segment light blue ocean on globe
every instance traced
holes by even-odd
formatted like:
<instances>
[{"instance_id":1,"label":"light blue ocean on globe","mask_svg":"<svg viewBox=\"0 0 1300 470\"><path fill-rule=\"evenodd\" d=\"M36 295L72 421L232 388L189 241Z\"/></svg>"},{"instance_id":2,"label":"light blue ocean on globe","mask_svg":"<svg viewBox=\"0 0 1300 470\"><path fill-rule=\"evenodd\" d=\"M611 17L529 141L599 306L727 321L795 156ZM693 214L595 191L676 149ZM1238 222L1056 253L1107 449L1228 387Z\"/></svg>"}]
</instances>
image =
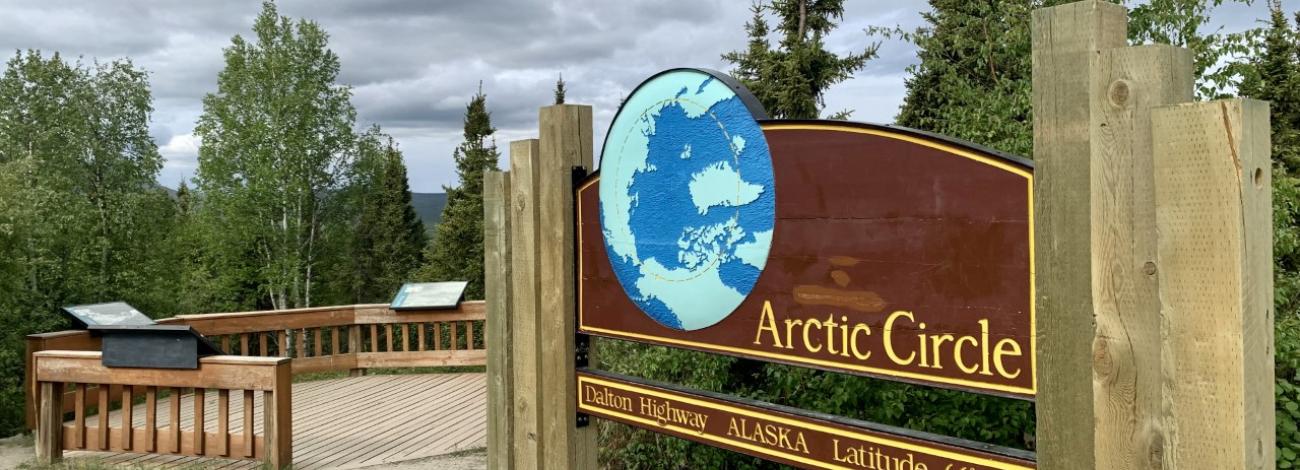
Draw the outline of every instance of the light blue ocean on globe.
<instances>
[{"instance_id":1,"label":"light blue ocean on globe","mask_svg":"<svg viewBox=\"0 0 1300 470\"><path fill-rule=\"evenodd\" d=\"M625 292L647 315L666 326L683 330L695 330L714 325L732 313L753 288L767 260L775 218L774 179L770 153L761 128L740 98L725 84L703 71L675 70L655 76L635 90L614 119L601 154L600 212L606 249L616 275Z\"/></svg>"}]
</instances>

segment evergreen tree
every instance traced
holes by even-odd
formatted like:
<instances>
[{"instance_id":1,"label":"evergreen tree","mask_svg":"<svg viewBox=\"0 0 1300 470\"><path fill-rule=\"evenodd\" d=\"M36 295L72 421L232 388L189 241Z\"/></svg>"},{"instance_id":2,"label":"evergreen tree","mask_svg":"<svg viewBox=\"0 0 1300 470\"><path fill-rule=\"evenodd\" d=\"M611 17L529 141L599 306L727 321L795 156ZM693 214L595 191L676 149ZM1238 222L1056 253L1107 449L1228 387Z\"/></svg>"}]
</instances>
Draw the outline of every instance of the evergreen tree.
<instances>
[{"instance_id":1,"label":"evergreen tree","mask_svg":"<svg viewBox=\"0 0 1300 470\"><path fill-rule=\"evenodd\" d=\"M930 0L930 11L921 13L926 25L910 31L894 28L869 27L869 33L905 40L917 46L919 63L908 67L907 93L896 120L897 124L956 137L1017 155L1032 156L1031 71L1031 14L1033 10L1068 2L1064 0L1015 1L1011 0ZM1217 5L1223 0L1157 0L1134 7L1129 16L1129 41L1134 44L1155 42L1188 47L1193 51L1201 94L1208 97L1215 89L1213 65L1228 52L1224 37L1215 33L1202 33L1210 19L1205 14L1209 1Z\"/></svg>"},{"instance_id":2,"label":"evergreen tree","mask_svg":"<svg viewBox=\"0 0 1300 470\"><path fill-rule=\"evenodd\" d=\"M566 95L566 84L561 75L560 75L557 81L555 90L554 91L554 104L564 104Z\"/></svg>"},{"instance_id":3,"label":"evergreen tree","mask_svg":"<svg viewBox=\"0 0 1300 470\"><path fill-rule=\"evenodd\" d=\"M390 300L402 283L410 281L413 273L420 266L425 240L425 229L412 206L407 174L402 155L392 137L382 133L378 126L373 126L358 141L358 180L353 187L361 209L355 226L351 259L352 293L351 303L370 303Z\"/></svg>"},{"instance_id":4,"label":"evergreen tree","mask_svg":"<svg viewBox=\"0 0 1300 470\"><path fill-rule=\"evenodd\" d=\"M941 133L1020 155L1031 155L1032 123L1030 107L1031 40L1029 23L1031 11L1042 6L1040 2L1019 2L1003 0L964 1L958 0L930 0L931 10L921 14L927 25L910 32L873 28L872 32L898 36L917 45L919 63L909 67L910 76L906 80L907 94L896 121L899 125Z\"/></svg>"},{"instance_id":5,"label":"evergreen tree","mask_svg":"<svg viewBox=\"0 0 1300 470\"><path fill-rule=\"evenodd\" d=\"M1272 1L1270 5L1270 19L1268 29L1257 32L1252 49L1259 50L1236 70L1243 76L1238 89L1243 96L1269 101L1272 132L1272 156L1274 165L1275 269L1275 287L1279 317L1285 314L1300 315L1300 247L1300 186L1300 119L1300 36L1288 21L1279 1ZM1295 19L1300 25L1300 16Z\"/></svg>"},{"instance_id":6,"label":"evergreen tree","mask_svg":"<svg viewBox=\"0 0 1300 470\"><path fill-rule=\"evenodd\" d=\"M21 387L25 335L64 328L67 322L57 313L60 307L73 304L124 300L157 317L174 312L170 284L174 266L157 251L169 234L174 205L155 181L163 163L148 129L152 100L146 73L125 60L90 66L69 63L57 54L46 57L36 50L17 54L6 64L0 79L0 435L8 435L21 427L23 409Z\"/></svg>"},{"instance_id":7,"label":"evergreen tree","mask_svg":"<svg viewBox=\"0 0 1300 470\"><path fill-rule=\"evenodd\" d=\"M1272 177L1274 244L1275 329L1277 468L1295 468L1300 465L1300 428L1296 411L1300 405L1300 301L1297 297L1300 292L1300 13L1295 14L1293 27L1282 8L1281 2L1274 0L1269 3L1270 14L1269 25L1266 29L1249 32L1242 36L1248 40L1244 49L1251 52L1230 71L1242 79L1238 89L1241 95L1270 101L1271 136L1273 168Z\"/></svg>"},{"instance_id":8,"label":"evergreen tree","mask_svg":"<svg viewBox=\"0 0 1300 470\"><path fill-rule=\"evenodd\" d=\"M278 308L313 306L313 295L320 295L323 266L331 262L327 257L343 255L339 233L347 228L340 196L352 163L355 111L350 102L350 88L335 83L340 67L338 56L327 47L328 35L314 22L279 16L274 4L267 2L253 24L254 41L236 35L225 52L226 67L218 76L218 91L205 97L196 133L202 139L196 183L204 199L200 221L206 226L214 261L224 271L253 277L225 280L230 287L252 283L258 287L257 305Z\"/></svg>"},{"instance_id":9,"label":"evergreen tree","mask_svg":"<svg viewBox=\"0 0 1300 470\"><path fill-rule=\"evenodd\" d=\"M850 77L877 54L878 44L869 45L862 53L840 56L826 49L823 39L843 17L843 0L774 0L769 3L756 3L752 8L752 19L746 25L749 41L747 49L725 53L722 57L734 66L732 74L742 81L763 105L771 118L817 118L824 104L823 95L829 87ZM777 47L773 48L768 38L772 32L765 14L770 11L777 18L775 32L779 38ZM846 117L848 112L840 112L837 116Z\"/></svg>"},{"instance_id":10,"label":"evergreen tree","mask_svg":"<svg viewBox=\"0 0 1300 470\"><path fill-rule=\"evenodd\" d=\"M460 186L444 187L448 201L431 243L425 251L425 265L418 271L417 278L433 281L461 280L469 282L465 295L470 299L482 299L484 294L483 205L483 171L498 168L499 153L492 138L495 131L491 124L485 96L480 89L467 106L464 121L464 141L453 153Z\"/></svg>"}]
</instances>

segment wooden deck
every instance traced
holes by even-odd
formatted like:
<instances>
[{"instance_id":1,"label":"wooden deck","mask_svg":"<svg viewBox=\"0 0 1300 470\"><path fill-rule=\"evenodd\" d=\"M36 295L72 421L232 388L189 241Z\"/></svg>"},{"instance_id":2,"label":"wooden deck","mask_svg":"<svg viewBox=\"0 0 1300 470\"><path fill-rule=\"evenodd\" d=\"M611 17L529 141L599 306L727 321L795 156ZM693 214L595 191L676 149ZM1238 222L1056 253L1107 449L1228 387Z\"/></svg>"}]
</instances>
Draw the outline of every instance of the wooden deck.
<instances>
[{"instance_id":1,"label":"wooden deck","mask_svg":"<svg viewBox=\"0 0 1300 470\"><path fill-rule=\"evenodd\" d=\"M293 465L296 470L357 468L436 456L486 446L486 381L483 373L367 376L297 383L292 386ZM171 455L70 451L64 455L69 458L98 458L110 463L156 467L198 466L209 469L250 469L259 467L261 462ZM193 394L181 396L181 429L188 429L193 423ZM159 398L159 423L168 423L168 398ZM216 413L206 413L204 426L208 432L216 432ZM263 423L261 403L258 399L253 420L259 434ZM142 404L132 413L135 426L143 426L145 413ZM217 395L209 392L205 400L205 409L217 410ZM242 400L230 400L231 411L237 415L242 413ZM230 423L232 433L242 433L240 419ZM110 413L110 422L120 422L120 413Z\"/></svg>"}]
</instances>

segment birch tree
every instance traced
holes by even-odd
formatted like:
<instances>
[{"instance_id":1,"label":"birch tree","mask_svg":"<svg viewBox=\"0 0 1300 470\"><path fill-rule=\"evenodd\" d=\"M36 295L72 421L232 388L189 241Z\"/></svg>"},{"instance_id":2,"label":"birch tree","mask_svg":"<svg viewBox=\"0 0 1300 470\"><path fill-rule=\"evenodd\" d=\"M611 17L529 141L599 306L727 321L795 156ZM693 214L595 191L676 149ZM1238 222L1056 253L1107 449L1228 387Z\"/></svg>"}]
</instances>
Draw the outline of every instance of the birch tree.
<instances>
[{"instance_id":1,"label":"birch tree","mask_svg":"<svg viewBox=\"0 0 1300 470\"><path fill-rule=\"evenodd\" d=\"M354 110L350 102L350 88L335 83L340 67L339 57L327 47L328 36L317 23L279 16L275 4L267 2L254 22L252 39L235 36L224 52L226 68L218 75L217 92L206 95L196 131L201 140L195 184L203 196L202 217L218 246L213 247L228 263L241 265L230 258L245 258L265 304L276 309L311 306L320 282L324 247L340 228L339 195L352 161Z\"/></svg>"}]
</instances>

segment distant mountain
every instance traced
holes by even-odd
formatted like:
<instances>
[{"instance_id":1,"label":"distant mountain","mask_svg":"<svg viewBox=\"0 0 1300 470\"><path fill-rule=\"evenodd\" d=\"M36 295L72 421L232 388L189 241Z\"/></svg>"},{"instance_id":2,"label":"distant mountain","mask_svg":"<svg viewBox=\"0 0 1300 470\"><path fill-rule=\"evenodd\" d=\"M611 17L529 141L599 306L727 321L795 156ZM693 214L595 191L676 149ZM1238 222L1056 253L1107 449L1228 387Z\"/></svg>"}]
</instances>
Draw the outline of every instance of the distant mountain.
<instances>
[{"instance_id":1,"label":"distant mountain","mask_svg":"<svg viewBox=\"0 0 1300 470\"><path fill-rule=\"evenodd\" d=\"M432 234L436 225L440 222L443 211L447 203L447 197L446 193L420 193L412 192L412 206L429 234Z\"/></svg>"}]
</instances>

